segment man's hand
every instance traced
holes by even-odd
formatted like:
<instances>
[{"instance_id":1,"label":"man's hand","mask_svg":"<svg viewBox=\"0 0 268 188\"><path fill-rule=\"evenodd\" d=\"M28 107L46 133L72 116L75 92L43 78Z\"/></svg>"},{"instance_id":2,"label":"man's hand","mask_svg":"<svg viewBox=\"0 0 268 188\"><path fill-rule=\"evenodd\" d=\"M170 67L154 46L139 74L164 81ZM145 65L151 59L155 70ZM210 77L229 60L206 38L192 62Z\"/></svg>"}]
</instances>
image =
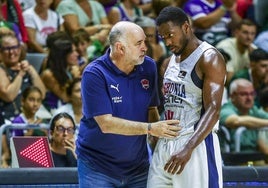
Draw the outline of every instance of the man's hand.
<instances>
[{"instance_id":1,"label":"man's hand","mask_svg":"<svg viewBox=\"0 0 268 188\"><path fill-rule=\"evenodd\" d=\"M167 120L165 121L161 121L153 123L152 124L150 132L151 135L154 136L168 138L174 138L178 136L180 134L178 133L181 129L181 127L179 125L179 120Z\"/></svg>"},{"instance_id":2,"label":"man's hand","mask_svg":"<svg viewBox=\"0 0 268 188\"><path fill-rule=\"evenodd\" d=\"M166 164L164 168L164 170L168 172L168 173L175 174L180 174L183 170L185 166L190 159L191 158L192 150L186 149L188 148L183 148L182 150L172 156L171 157Z\"/></svg>"}]
</instances>

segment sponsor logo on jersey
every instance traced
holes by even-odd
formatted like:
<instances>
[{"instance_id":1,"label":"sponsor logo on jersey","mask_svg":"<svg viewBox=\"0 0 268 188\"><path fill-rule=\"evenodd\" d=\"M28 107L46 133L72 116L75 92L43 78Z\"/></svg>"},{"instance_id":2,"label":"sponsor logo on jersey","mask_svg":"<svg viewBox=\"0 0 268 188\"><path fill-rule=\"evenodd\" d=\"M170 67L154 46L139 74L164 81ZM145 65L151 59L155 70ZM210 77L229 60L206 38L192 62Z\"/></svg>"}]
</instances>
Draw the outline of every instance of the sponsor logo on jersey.
<instances>
[{"instance_id":1,"label":"sponsor logo on jersey","mask_svg":"<svg viewBox=\"0 0 268 188\"><path fill-rule=\"evenodd\" d=\"M186 76L187 72L185 71L180 71L178 75L179 78L184 78Z\"/></svg>"},{"instance_id":2,"label":"sponsor logo on jersey","mask_svg":"<svg viewBox=\"0 0 268 188\"><path fill-rule=\"evenodd\" d=\"M115 89L119 94L119 84L115 85L117 86L111 84L110 87L110 88Z\"/></svg>"},{"instance_id":3,"label":"sponsor logo on jersey","mask_svg":"<svg viewBox=\"0 0 268 188\"><path fill-rule=\"evenodd\" d=\"M149 87L149 80L145 79L142 79L141 82L143 88L147 90Z\"/></svg>"}]
</instances>

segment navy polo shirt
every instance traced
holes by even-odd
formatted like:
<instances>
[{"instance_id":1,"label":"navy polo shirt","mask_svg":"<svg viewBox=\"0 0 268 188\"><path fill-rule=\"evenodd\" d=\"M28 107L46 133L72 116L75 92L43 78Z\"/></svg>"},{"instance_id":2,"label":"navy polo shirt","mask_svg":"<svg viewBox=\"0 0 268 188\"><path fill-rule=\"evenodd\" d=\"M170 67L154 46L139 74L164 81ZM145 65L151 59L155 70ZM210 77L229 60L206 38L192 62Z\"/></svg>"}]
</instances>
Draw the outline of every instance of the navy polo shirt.
<instances>
[{"instance_id":1,"label":"navy polo shirt","mask_svg":"<svg viewBox=\"0 0 268 188\"><path fill-rule=\"evenodd\" d=\"M76 150L78 157L91 163L96 170L111 177L118 178L126 178L148 169L149 164L146 140L146 135L138 136L127 136L115 134L103 134L93 117L98 115L111 114L115 117L123 118L129 120L144 122L148 122L148 108L151 106L159 106L159 100L157 90L157 76L156 63L150 58L146 56L144 61L141 65L137 65L132 73L128 75L118 69L112 62L109 57L110 50L107 50L106 54L89 64L85 69L82 77L81 88L83 107L83 118L81 119L79 132L77 140L77 148Z\"/></svg>"}]
</instances>

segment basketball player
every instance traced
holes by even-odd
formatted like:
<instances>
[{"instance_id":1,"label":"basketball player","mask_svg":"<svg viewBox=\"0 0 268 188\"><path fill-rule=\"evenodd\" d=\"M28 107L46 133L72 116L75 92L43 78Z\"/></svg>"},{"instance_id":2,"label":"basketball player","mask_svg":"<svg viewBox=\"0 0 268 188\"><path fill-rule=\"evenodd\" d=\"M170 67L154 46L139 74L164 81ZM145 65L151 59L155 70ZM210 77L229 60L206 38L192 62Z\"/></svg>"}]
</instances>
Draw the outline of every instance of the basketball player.
<instances>
[{"instance_id":1,"label":"basketball player","mask_svg":"<svg viewBox=\"0 0 268 188\"><path fill-rule=\"evenodd\" d=\"M207 43L201 41L194 35L187 16L182 9L175 7L165 7L156 19L157 28L166 45L173 54L166 69L163 82L164 86L164 97L165 119L176 119L181 120L179 124L182 128L179 135L174 139L170 139L160 138L154 151L152 162L149 172L148 184L148 188L169 188L173 187L192 188L207 188L211 187L215 188L222 187L222 173L220 149L217 134L215 133L217 129L222 96L226 71L225 64L223 57L214 47Z\"/></svg>"}]
</instances>

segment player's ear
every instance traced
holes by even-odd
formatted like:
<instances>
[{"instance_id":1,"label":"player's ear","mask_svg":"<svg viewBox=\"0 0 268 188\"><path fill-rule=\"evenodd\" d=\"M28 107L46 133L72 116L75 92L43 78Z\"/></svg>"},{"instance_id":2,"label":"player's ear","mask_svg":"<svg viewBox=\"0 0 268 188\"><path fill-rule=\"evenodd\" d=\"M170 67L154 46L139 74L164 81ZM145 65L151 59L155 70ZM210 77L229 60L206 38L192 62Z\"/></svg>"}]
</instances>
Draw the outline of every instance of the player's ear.
<instances>
[{"instance_id":1,"label":"player's ear","mask_svg":"<svg viewBox=\"0 0 268 188\"><path fill-rule=\"evenodd\" d=\"M185 21L183 25L182 26L182 27L186 34L190 31L189 30L191 27L189 23L190 22Z\"/></svg>"}]
</instances>

